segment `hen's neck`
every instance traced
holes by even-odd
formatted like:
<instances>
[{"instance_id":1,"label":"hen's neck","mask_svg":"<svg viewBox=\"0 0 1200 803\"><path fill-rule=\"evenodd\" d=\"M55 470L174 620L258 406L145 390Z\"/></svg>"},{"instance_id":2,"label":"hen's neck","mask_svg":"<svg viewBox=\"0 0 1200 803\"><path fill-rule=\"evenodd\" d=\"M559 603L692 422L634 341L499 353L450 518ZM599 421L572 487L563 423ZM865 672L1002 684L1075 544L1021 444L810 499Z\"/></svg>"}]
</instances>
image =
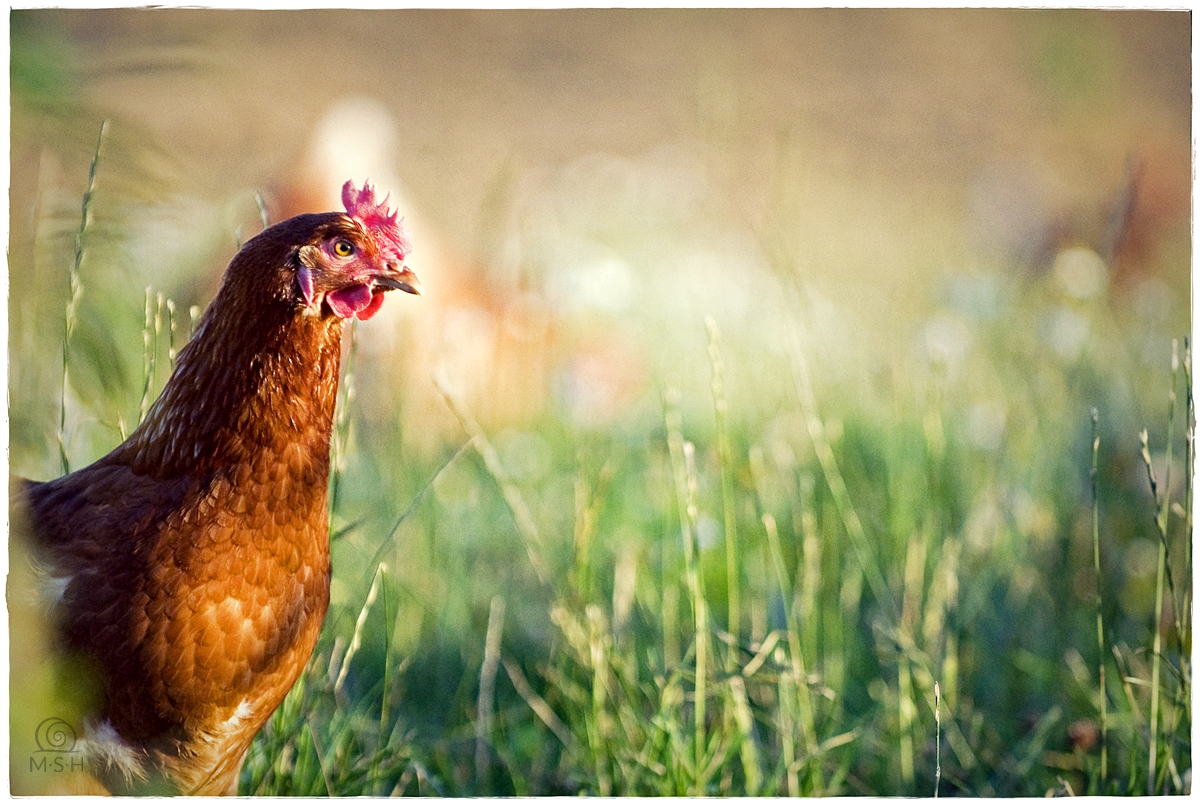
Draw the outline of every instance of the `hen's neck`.
<instances>
[{"instance_id":1,"label":"hen's neck","mask_svg":"<svg viewBox=\"0 0 1200 803\"><path fill-rule=\"evenodd\" d=\"M166 477L210 472L245 462L255 463L298 447L319 464L327 466L340 363L341 322L301 313L289 305L265 298L261 305L225 287L213 302L191 341L180 351L173 374L145 420L118 451L121 459L129 462L140 472Z\"/></svg>"}]
</instances>

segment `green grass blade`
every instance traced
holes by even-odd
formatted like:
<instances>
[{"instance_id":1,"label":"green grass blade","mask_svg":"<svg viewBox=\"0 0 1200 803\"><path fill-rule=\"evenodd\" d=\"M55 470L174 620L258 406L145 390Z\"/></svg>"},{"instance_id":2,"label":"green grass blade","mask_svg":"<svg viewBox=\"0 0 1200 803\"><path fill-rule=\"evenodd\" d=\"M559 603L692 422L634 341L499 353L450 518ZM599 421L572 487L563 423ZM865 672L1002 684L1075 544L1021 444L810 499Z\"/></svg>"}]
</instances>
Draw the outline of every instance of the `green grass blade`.
<instances>
[{"instance_id":1,"label":"green grass blade","mask_svg":"<svg viewBox=\"0 0 1200 803\"><path fill-rule=\"evenodd\" d=\"M821 469L867 582L873 594L895 624L899 621L899 613L895 599L888 585L851 498L846 483L826 434L824 423L820 417L807 361L798 342L793 338L792 350L793 366L793 377L802 413Z\"/></svg>"},{"instance_id":2,"label":"green grass blade","mask_svg":"<svg viewBox=\"0 0 1200 803\"><path fill-rule=\"evenodd\" d=\"M1098 411L1094 408L1091 413L1092 429L1092 460L1091 473L1093 562L1096 579L1096 619L1099 663L1098 676L1100 699L1100 740L1101 744L1100 777L1102 788L1107 785L1108 767L1108 730L1105 646L1102 599L1102 578L1100 556L1099 525L1099 496L1098 492L1099 456Z\"/></svg>"},{"instance_id":3,"label":"green grass blade","mask_svg":"<svg viewBox=\"0 0 1200 803\"><path fill-rule=\"evenodd\" d=\"M69 357L71 337L75 326L83 288L80 276L85 250L86 237L92 217L92 206L99 163L108 122L104 120L101 125L89 170L87 186L82 199L80 222L74 238L74 255L68 274L69 295L64 315L64 333L62 345L62 361L60 403L57 437L61 470L64 475L71 471L67 450L66 425L66 411L69 380Z\"/></svg>"},{"instance_id":4,"label":"green grass blade","mask_svg":"<svg viewBox=\"0 0 1200 803\"><path fill-rule=\"evenodd\" d=\"M724 366L721 351L721 333L713 317L707 317L705 321L709 337L709 357L712 373L711 385L715 414L718 452L720 469L726 552L727 614L727 628L736 646L740 641L741 598L740 587L740 569L733 474L734 454L730 438L728 418L728 403L725 395ZM730 649L727 654L726 672L733 672L737 667L737 649Z\"/></svg>"}]
</instances>

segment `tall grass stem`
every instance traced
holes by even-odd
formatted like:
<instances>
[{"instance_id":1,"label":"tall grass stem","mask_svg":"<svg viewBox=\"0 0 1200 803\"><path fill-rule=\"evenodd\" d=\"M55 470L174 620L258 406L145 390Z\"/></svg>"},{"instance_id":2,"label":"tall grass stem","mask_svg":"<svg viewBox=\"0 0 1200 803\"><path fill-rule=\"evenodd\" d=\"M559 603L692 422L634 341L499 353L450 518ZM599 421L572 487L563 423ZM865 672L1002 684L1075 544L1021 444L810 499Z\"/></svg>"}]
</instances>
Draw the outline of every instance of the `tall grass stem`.
<instances>
[{"instance_id":1,"label":"tall grass stem","mask_svg":"<svg viewBox=\"0 0 1200 803\"><path fill-rule=\"evenodd\" d=\"M386 565L381 563L377 568L366 598L357 618L352 639L345 655L342 660L340 669L333 686L335 695L340 695L349 672L351 661L361 646L363 633L369 612L377 596L381 582L387 569Z\"/></svg>"},{"instance_id":2,"label":"tall grass stem","mask_svg":"<svg viewBox=\"0 0 1200 803\"><path fill-rule=\"evenodd\" d=\"M1094 407L1091 412L1092 430L1092 463L1090 476L1092 497L1092 510L1091 514L1094 570L1096 578L1096 613L1098 648L1100 704L1101 748L1100 778L1102 787L1107 784L1108 755L1108 732L1105 646L1102 597L1102 574L1100 556L1099 525L1098 464L1100 439L1098 432L1098 411Z\"/></svg>"},{"instance_id":3,"label":"tall grass stem","mask_svg":"<svg viewBox=\"0 0 1200 803\"><path fill-rule=\"evenodd\" d=\"M697 482L694 445L682 437L682 417L678 407L679 393L673 385L663 391L664 419L667 433L668 449L676 492L684 557L686 583L692 600L695 639L694 724L694 765L692 794L702 797L706 794L703 781L706 747L706 725L708 638L708 621L707 606L698 565L698 545L696 541L696 528L698 519Z\"/></svg>"},{"instance_id":4,"label":"tall grass stem","mask_svg":"<svg viewBox=\"0 0 1200 803\"><path fill-rule=\"evenodd\" d=\"M154 373L156 345L153 333L153 288L148 285L145 289L143 334L143 386L139 409L139 424L144 421L148 412L151 400Z\"/></svg>"},{"instance_id":5,"label":"tall grass stem","mask_svg":"<svg viewBox=\"0 0 1200 803\"><path fill-rule=\"evenodd\" d=\"M518 664L507 657L502 657L502 662L507 674L515 689L539 718L559 740L569 752L573 752L576 748L575 740L567 726L548 703L540 696L536 692L525 677Z\"/></svg>"},{"instance_id":6,"label":"tall grass stem","mask_svg":"<svg viewBox=\"0 0 1200 803\"><path fill-rule=\"evenodd\" d=\"M1184 518L1185 522L1184 557L1184 588L1183 599L1179 614L1181 637L1191 632L1193 591L1190 580L1193 576L1193 545L1192 541L1193 525L1194 475L1196 455L1195 446L1195 435L1196 421L1193 389L1192 362L1192 354L1189 338L1185 337L1182 365L1184 376L1185 400L1185 461ZM1187 661L1188 652L1185 647L1183 660ZM1185 672L1184 676L1190 678L1190 672Z\"/></svg>"},{"instance_id":7,"label":"tall grass stem","mask_svg":"<svg viewBox=\"0 0 1200 803\"><path fill-rule=\"evenodd\" d=\"M941 695L939 682L934 681L934 691L935 703L934 707L935 729L935 773L934 798L940 797L940 782L942 772L940 754L941 756L941 731L940 708Z\"/></svg>"},{"instance_id":8,"label":"tall grass stem","mask_svg":"<svg viewBox=\"0 0 1200 803\"><path fill-rule=\"evenodd\" d=\"M351 434L352 419L349 413L355 397L355 380L358 342L357 333L357 321L352 319L348 329L349 344L341 382L340 392L341 398L336 407L331 453L331 471L329 501L329 509L331 513L337 510L342 477L345 472Z\"/></svg>"},{"instance_id":9,"label":"tall grass stem","mask_svg":"<svg viewBox=\"0 0 1200 803\"><path fill-rule=\"evenodd\" d=\"M900 617L895 599L880 568L862 523L856 511L818 411L808 363L797 339L793 337L792 351L794 380L800 406L815 453L838 513L848 534L866 580L879 605L886 611L893 623L898 623Z\"/></svg>"},{"instance_id":10,"label":"tall grass stem","mask_svg":"<svg viewBox=\"0 0 1200 803\"><path fill-rule=\"evenodd\" d=\"M1151 488L1159 505L1156 523L1160 538L1156 579L1153 647L1151 659L1150 719L1147 794L1154 795L1157 782L1157 768L1161 687L1162 616L1165 580L1167 572L1167 542L1166 537L1170 511L1170 473L1173 454L1173 440L1171 436L1174 421L1179 361L1178 356L1178 341L1173 339L1171 381L1168 400L1167 433L1165 455L1164 478L1160 496L1154 481L1148 445L1148 434L1144 429L1142 435L1143 455L1150 473Z\"/></svg>"},{"instance_id":11,"label":"tall grass stem","mask_svg":"<svg viewBox=\"0 0 1200 803\"><path fill-rule=\"evenodd\" d=\"M720 469L726 552L727 614L727 628L735 645L740 643L740 570L736 516L736 504L733 474L734 453L732 448L728 422L728 404L725 393L724 366L721 350L721 332L715 320L710 315L705 321L709 339L708 348L712 374L711 387L714 405L718 453ZM736 671L738 650L732 649L727 652L726 672Z\"/></svg>"},{"instance_id":12,"label":"tall grass stem","mask_svg":"<svg viewBox=\"0 0 1200 803\"><path fill-rule=\"evenodd\" d=\"M475 767L477 792L481 792L489 774L490 756L489 742L491 738L496 676L500 663L500 652L505 612L505 598L496 594L491 600L485 642L484 656L481 666L475 728Z\"/></svg>"},{"instance_id":13,"label":"tall grass stem","mask_svg":"<svg viewBox=\"0 0 1200 803\"><path fill-rule=\"evenodd\" d=\"M108 121L104 120L101 125L89 170L87 187L82 199L80 223L75 235L73 260L68 275L69 294L64 316L64 335L62 347L62 377L60 397L60 413L57 433L61 470L63 474L69 473L70 469L65 433L67 396L69 383L69 354L71 337L75 326L78 308L83 290L80 274L85 250L85 241L92 215L92 205L99 163Z\"/></svg>"},{"instance_id":14,"label":"tall grass stem","mask_svg":"<svg viewBox=\"0 0 1200 803\"><path fill-rule=\"evenodd\" d=\"M803 744L808 755L813 755L817 749L817 741L814 710L808 683L808 677L802 651L793 584L788 581L776 520L770 513L764 513L762 519L782 601L785 607L788 648L791 660L791 673L795 688L789 690L795 695L795 713ZM825 789L818 764L814 766L812 774L812 793L821 795Z\"/></svg>"},{"instance_id":15,"label":"tall grass stem","mask_svg":"<svg viewBox=\"0 0 1200 803\"><path fill-rule=\"evenodd\" d=\"M694 603L695 629L695 681L694 690L695 770L693 794L697 796L706 796L707 708L708 682L708 666L710 649L708 608L699 567L698 543L692 551L692 562L687 572ZM694 445L690 442L684 442L684 453L687 482L687 512L691 533L695 536L698 517L698 481L696 469Z\"/></svg>"},{"instance_id":16,"label":"tall grass stem","mask_svg":"<svg viewBox=\"0 0 1200 803\"><path fill-rule=\"evenodd\" d=\"M260 217L263 231L270 226L268 209L266 202L262 194L256 191L254 194L254 198Z\"/></svg>"},{"instance_id":17,"label":"tall grass stem","mask_svg":"<svg viewBox=\"0 0 1200 803\"><path fill-rule=\"evenodd\" d=\"M472 444L483 460L486 468L500 488L503 497L511 512L531 565L540 582L544 585L549 584L549 575L539 551L540 537L532 515L519 490L510 478L497 452L480 425L469 413L441 374L434 376L435 385L471 439Z\"/></svg>"},{"instance_id":18,"label":"tall grass stem","mask_svg":"<svg viewBox=\"0 0 1200 803\"><path fill-rule=\"evenodd\" d=\"M167 319L168 347L168 356L171 370L174 369L177 352L175 345L176 329L176 320L177 316L175 303L173 299L166 299Z\"/></svg>"}]
</instances>

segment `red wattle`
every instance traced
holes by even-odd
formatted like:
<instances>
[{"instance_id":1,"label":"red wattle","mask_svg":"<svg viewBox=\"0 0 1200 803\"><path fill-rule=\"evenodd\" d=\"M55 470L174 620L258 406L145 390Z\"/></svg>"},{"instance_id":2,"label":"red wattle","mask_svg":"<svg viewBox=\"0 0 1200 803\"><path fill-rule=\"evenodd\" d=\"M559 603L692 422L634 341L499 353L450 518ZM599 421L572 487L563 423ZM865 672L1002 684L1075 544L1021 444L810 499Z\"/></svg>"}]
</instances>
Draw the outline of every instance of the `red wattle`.
<instances>
[{"instance_id":1,"label":"red wattle","mask_svg":"<svg viewBox=\"0 0 1200 803\"><path fill-rule=\"evenodd\" d=\"M367 306L357 312L357 317L364 321L369 319L377 313L381 307L384 299L384 292L381 291L373 294L371 299Z\"/></svg>"}]
</instances>

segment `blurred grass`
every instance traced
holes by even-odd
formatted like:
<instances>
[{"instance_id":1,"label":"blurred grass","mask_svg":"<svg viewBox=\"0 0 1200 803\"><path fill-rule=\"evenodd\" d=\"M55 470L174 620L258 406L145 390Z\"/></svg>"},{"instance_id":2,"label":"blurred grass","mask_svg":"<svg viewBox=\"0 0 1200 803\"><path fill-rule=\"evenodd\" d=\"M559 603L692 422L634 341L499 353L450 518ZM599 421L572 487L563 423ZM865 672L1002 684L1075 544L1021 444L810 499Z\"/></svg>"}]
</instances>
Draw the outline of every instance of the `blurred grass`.
<instances>
[{"instance_id":1,"label":"blurred grass","mask_svg":"<svg viewBox=\"0 0 1200 803\"><path fill-rule=\"evenodd\" d=\"M520 231L522 288L561 312L561 365L609 337L636 347L602 359L645 362L644 376L622 404L595 402L563 366L535 415L499 421L443 385L460 427L428 447L410 441L408 391L356 344L378 332L356 328L348 350L334 446L332 603L321 638L302 679L255 742L242 774L242 793L286 795L811 795L1011 795L1180 793L1190 786L1192 392L1187 341L1172 367L1171 340L1188 332L1185 232L1141 265L1142 284L1122 288L1111 263L1085 244L1064 243L1033 269L1014 254L982 256L906 293L905 303L882 323L813 289L814 262L838 260L836 249L811 253L807 215L829 216L805 182L809 149L785 137L767 171L775 178L761 214L748 220L701 196L686 149L623 160L584 157L554 174L521 217L519 169L480 208L481 254ZM189 286L171 312L159 290L130 283L129 220L141 209L120 156L138 150L137 132L112 130L114 183L101 173L80 269L79 323L70 343L65 449L76 467L111 449L162 384L198 291ZM55 474L62 312L69 298L70 240L87 171L46 171L29 250L13 249L10 275L33 268L42 285L10 300L10 451L13 471L41 478ZM14 58L14 94L60 110L58 62ZM712 159L727 134L718 70L711 78L704 156ZM586 293L590 282L618 295L621 264L637 278L627 305L604 306ZM1045 62L1057 91L1067 91L1079 75ZM376 382L391 405L383 416L363 400ZM857 218L842 224L847 237L866 227Z\"/></svg>"},{"instance_id":2,"label":"blurred grass","mask_svg":"<svg viewBox=\"0 0 1200 803\"><path fill-rule=\"evenodd\" d=\"M339 428L336 524L362 522L335 542L338 588L321 643L303 679L259 739L245 768L243 792L279 794L857 794L920 794L933 784L932 701L935 681L945 689L947 747L941 777L949 792L1029 796L1053 788L1061 775L1076 790L1116 792L1177 791L1190 767L1188 666L1175 630L1149 628L1116 558L1155 535L1154 499L1134 498L1144 523L1130 534L1109 531L1106 512L1137 493L1103 470L1098 473L1105 570L1099 578L1125 693L1111 688L1109 783L1103 786L1093 753L1072 745L1075 729L1096 726L1094 610L1076 577L1089 577L1089 554L1078 545L1087 467L1085 402L1109 410L1104 395L1075 398L1063 387L1059 357L1015 347L1011 338L976 367L1014 379L1000 388L1005 409L1036 408L1028 419L1014 419L1002 444L972 444L970 424L978 379L957 384L944 367L927 381L893 388L889 407L823 393L819 408L799 352L777 366L800 391L781 411L720 407L722 418L695 422L681 412L677 387L664 391L666 422L636 434L577 432L554 416L528 424L546 463L539 474L514 481L485 433L464 414L476 448L439 468L367 450L363 443L395 443L400 434ZM479 679L490 600L503 600L510 612L497 647L509 674L492 671L485 731L477 734ZM383 515L431 479L433 483L381 556L398 574L365 560L385 529ZM1164 529L1182 582L1191 576L1178 561L1191 528L1161 495ZM1147 696L1147 642L1164 638L1167 672ZM1147 704L1154 713L1156 754L1166 762L1152 779L1143 765ZM1183 440L1182 415L1157 426L1156 451ZM728 561L720 521L736 523L738 560ZM729 620L733 589L740 589L740 621ZM1049 385L1048 399L1030 391L1030 380ZM1075 370L1116 370L1108 359ZM470 759L480 738L489 760ZM388 500L371 496L371 488L392 488ZM1136 451L1128 433L1112 437ZM353 419L353 394L341 400Z\"/></svg>"}]
</instances>

